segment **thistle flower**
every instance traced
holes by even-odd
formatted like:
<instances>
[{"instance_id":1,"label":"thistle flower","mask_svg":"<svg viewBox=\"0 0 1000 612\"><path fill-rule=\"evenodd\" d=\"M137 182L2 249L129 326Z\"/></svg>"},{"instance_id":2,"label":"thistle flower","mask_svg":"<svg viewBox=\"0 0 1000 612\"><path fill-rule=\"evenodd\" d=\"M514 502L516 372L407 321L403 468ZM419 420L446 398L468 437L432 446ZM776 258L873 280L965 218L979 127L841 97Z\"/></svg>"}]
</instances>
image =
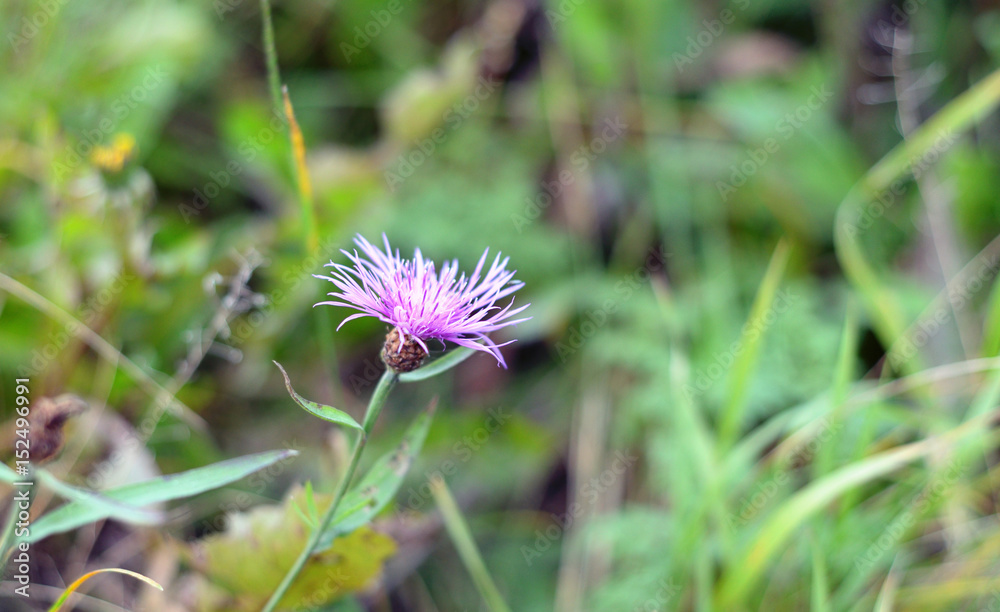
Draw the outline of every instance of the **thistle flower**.
<instances>
[{"instance_id":1,"label":"thistle flower","mask_svg":"<svg viewBox=\"0 0 1000 612\"><path fill-rule=\"evenodd\" d=\"M347 307L360 311L345 318L338 328L350 320L368 316L377 318L393 326L382 350L382 361L398 372L407 372L419 367L428 354L427 340L436 339L492 354L500 366L507 367L498 348L514 341L498 345L488 337L488 333L531 318L511 319L526 308L528 304L513 309L513 298L504 306L497 305L498 301L512 294L524 285L513 279L516 272L505 269L509 259L498 254L483 276L489 250L485 251L471 275L459 274L457 260L444 263L438 274L434 262L426 260L417 248L412 260L403 259L391 249L387 237L383 233L384 252L359 235L353 240L363 253L342 251L354 265L331 263L326 265L335 269L331 276L313 275L332 282L339 291L327 294L336 299L315 304Z\"/></svg>"}]
</instances>

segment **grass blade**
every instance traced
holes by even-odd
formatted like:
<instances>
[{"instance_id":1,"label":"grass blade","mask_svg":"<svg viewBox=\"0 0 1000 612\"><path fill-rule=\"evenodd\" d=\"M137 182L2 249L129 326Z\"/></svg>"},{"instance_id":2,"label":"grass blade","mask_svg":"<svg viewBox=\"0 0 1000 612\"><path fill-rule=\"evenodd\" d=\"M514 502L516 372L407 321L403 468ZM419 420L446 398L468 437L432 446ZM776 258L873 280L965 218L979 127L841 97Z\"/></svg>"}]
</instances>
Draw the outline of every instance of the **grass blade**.
<instances>
[{"instance_id":1,"label":"grass blade","mask_svg":"<svg viewBox=\"0 0 1000 612\"><path fill-rule=\"evenodd\" d=\"M284 112L288 123L293 165L295 173L302 216L303 231L308 253L315 254L319 247L319 238L318 234L311 181L306 160L306 153L303 135L297 122L286 85L281 88Z\"/></svg>"},{"instance_id":2,"label":"grass blade","mask_svg":"<svg viewBox=\"0 0 1000 612\"><path fill-rule=\"evenodd\" d=\"M455 501L442 478L435 474L430 480L431 491L442 514L446 528L466 568L472 577L477 589L492 612L509 612L509 609L492 579L481 556L470 531Z\"/></svg>"},{"instance_id":3,"label":"grass blade","mask_svg":"<svg viewBox=\"0 0 1000 612\"><path fill-rule=\"evenodd\" d=\"M941 439L927 439L872 456L862 461L848 465L820 480L814 482L797 493L769 518L743 557L731 564L732 571L724 576L719 586L717 602L719 609L735 609L744 601L749 591L763 574L773 557L785 543L806 520L848 490L888 474L940 447Z\"/></svg>"},{"instance_id":4,"label":"grass blade","mask_svg":"<svg viewBox=\"0 0 1000 612\"><path fill-rule=\"evenodd\" d=\"M72 583L55 602L49 610L49 612L58 612L66 602L71 595L83 585L89 579L99 574L106 573L118 573L130 576L146 583L163 592L163 587L155 581L141 574L127 570L118 568L105 568L90 572L82 576Z\"/></svg>"},{"instance_id":5,"label":"grass blade","mask_svg":"<svg viewBox=\"0 0 1000 612\"><path fill-rule=\"evenodd\" d=\"M829 584L825 556L825 552L819 544L815 535L810 541L812 568L812 579L810 596L811 600L810 612L830 612L829 594Z\"/></svg>"},{"instance_id":6,"label":"grass blade","mask_svg":"<svg viewBox=\"0 0 1000 612\"><path fill-rule=\"evenodd\" d=\"M752 372L764 334L758 328L758 323L762 321L773 303L779 285L788 261L790 250L786 242L783 240L778 243L755 299L747 323L743 328L739 342L744 348L736 358L732 370L726 403L723 409L720 421L719 443L722 448L728 448L738 433L741 425Z\"/></svg>"},{"instance_id":7,"label":"grass blade","mask_svg":"<svg viewBox=\"0 0 1000 612\"><path fill-rule=\"evenodd\" d=\"M23 480L16 473L15 471L5 464L0 463L0 481L6 482L12 484L21 480Z\"/></svg>"},{"instance_id":8,"label":"grass blade","mask_svg":"<svg viewBox=\"0 0 1000 612\"><path fill-rule=\"evenodd\" d=\"M269 88L275 113L281 106L280 83L280 77L278 65L270 3L269 0L260 0L262 19L262 40L264 47Z\"/></svg>"},{"instance_id":9,"label":"grass blade","mask_svg":"<svg viewBox=\"0 0 1000 612\"><path fill-rule=\"evenodd\" d=\"M991 112L1000 102L1000 70L997 70L955 99L929 119L874 166L849 192L838 209L835 222L835 243L838 257L848 278L860 291L867 310L873 318L877 334L885 346L890 346L905 333L906 318L899 302L866 259L859 240L857 226L853 219L864 205L880 192L885 190L938 143L942 135L956 134L968 128ZM920 369L920 364L914 359L901 364L903 374L911 374Z\"/></svg>"},{"instance_id":10,"label":"grass blade","mask_svg":"<svg viewBox=\"0 0 1000 612\"><path fill-rule=\"evenodd\" d=\"M818 447L814 464L814 477L820 477L830 472L833 464L833 453L839 446L838 441L842 428L839 426L843 417L843 411L850 389L850 385L855 376L855 371L857 360L859 330L858 310L852 300L848 305L840 342L837 362L830 395L831 409L830 420L835 426L831 428L830 439Z\"/></svg>"}]
</instances>

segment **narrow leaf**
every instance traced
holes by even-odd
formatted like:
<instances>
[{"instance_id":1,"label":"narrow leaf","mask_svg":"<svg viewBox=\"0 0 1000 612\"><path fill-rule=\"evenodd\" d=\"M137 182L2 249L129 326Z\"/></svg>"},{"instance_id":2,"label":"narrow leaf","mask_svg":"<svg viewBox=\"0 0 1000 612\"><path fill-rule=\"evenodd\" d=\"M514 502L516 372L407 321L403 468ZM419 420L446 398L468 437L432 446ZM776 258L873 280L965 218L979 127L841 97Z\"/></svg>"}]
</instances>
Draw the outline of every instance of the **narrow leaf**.
<instances>
[{"instance_id":1,"label":"narrow leaf","mask_svg":"<svg viewBox=\"0 0 1000 612\"><path fill-rule=\"evenodd\" d=\"M399 378L401 382L414 382L427 379L442 373L452 368L465 360L478 351L467 347L460 347L446 353L441 357L411 372L400 374Z\"/></svg>"},{"instance_id":2,"label":"narrow leaf","mask_svg":"<svg viewBox=\"0 0 1000 612\"><path fill-rule=\"evenodd\" d=\"M942 145L948 146L962 132L988 116L1000 103L1000 70L995 70L933 115L878 162L847 194L839 206L836 214L834 239L838 258L847 277L863 297L865 307L872 318L876 333L885 346L891 346L905 334L907 317L898 296L890 289L893 285L880 276L875 266L868 261L857 228L857 221L864 207L901 175L912 170L912 164L924 158L929 151ZM912 374L922 369L918 352L899 366L903 374Z\"/></svg>"},{"instance_id":3,"label":"narrow leaf","mask_svg":"<svg viewBox=\"0 0 1000 612\"><path fill-rule=\"evenodd\" d=\"M810 539L810 543L812 562L812 576L810 597L811 603L810 612L830 612L829 591L829 583L827 573L826 561L824 556L825 552L820 546L816 536L814 536Z\"/></svg>"},{"instance_id":4,"label":"narrow leaf","mask_svg":"<svg viewBox=\"0 0 1000 612\"><path fill-rule=\"evenodd\" d=\"M22 480L13 469L6 465L7 464L0 463L0 481L6 482L12 484L21 480Z\"/></svg>"},{"instance_id":5,"label":"narrow leaf","mask_svg":"<svg viewBox=\"0 0 1000 612\"><path fill-rule=\"evenodd\" d=\"M897 566L900 557L897 556L893 561L893 563L879 593L875 606L875 612L893 612L896 594L898 590L900 579L900 571Z\"/></svg>"},{"instance_id":6,"label":"narrow leaf","mask_svg":"<svg viewBox=\"0 0 1000 612\"><path fill-rule=\"evenodd\" d=\"M305 486L305 495L306 507L311 518L311 522L316 525L319 521L319 514L311 481L308 481Z\"/></svg>"},{"instance_id":7,"label":"narrow leaf","mask_svg":"<svg viewBox=\"0 0 1000 612\"><path fill-rule=\"evenodd\" d=\"M504 601L485 564L466 521L462 515L461 511L440 475L433 475L430 480L431 491L440 510L447 530L464 564L480 594L492 612L509 612L510 609Z\"/></svg>"},{"instance_id":8,"label":"narrow leaf","mask_svg":"<svg viewBox=\"0 0 1000 612\"><path fill-rule=\"evenodd\" d=\"M82 576L72 583L55 602L49 610L49 612L59 612L63 605L72 594L85 582L94 576L103 573L118 573L130 576L146 583L163 592L163 587L158 583L150 578L138 573L123 569L115 568L105 568L90 572Z\"/></svg>"},{"instance_id":9,"label":"narrow leaf","mask_svg":"<svg viewBox=\"0 0 1000 612\"><path fill-rule=\"evenodd\" d=\"M63 482L46 470L40 469L35 472L40 481L56 493L70 501L78 502L84 506L91 507L104 513L110 518L130 523L148 525L160 523L164 517L163 513L155 510L138 507L120 502L103 496L96 492L78 488Z\"/></svg>"},{"instance_id":10,"label":"narrow leaf","mask_svg":"<svg viewBox=\"0 0 1000 612\"><path fill-rule=\"evenodd\" d=\"M741 601L745 601L747 594L764 573L774 556L803 523L846 491L874 480L892 472L940 447L939 440L927 439L920 442L898 447L844 467L819 480L815 481L794 495L777 510L764 525L745 554L731 565L733 569L724 576L718 590L718 609L733 609Z\"/></svg>"},{"instance_id":11,"label":"narrow leaf","mask_svg":"<svg viewBox=\"0 0 1000 612\"><path fill-rule=\"evenodd\" d=\"M189 497L227 485L253 473L297 454L293 449L258 453L175 474L168 475L102 492L103 497L133 506L142 506ZM57 533L62 533L111 516L105 508L100 508L74 501L40 517L32 524L29 535L23 539L29 542L35 542Z\"/></svg>"},{"instance_id":12,"label":"narrow leaf","mask_svg":"<svg viewBox=\"0 0 1000 612\"><path fill-rule=\"evenodd\" d=\"M306 153L303 135L296 120L292 104L289 95L287 86L282 86L282 90L284 112L289 126L289 136L292 148L293 158L300 203L302 210L303 228L309 253L317 253L319 241L310 175L306 161Z\"/></svg>"},{"instance_id":13,"label":"narrow leaf","mask_svg":"<svg viewBox=\"0 0 1000 612\"><path fill-rule=\"evenodd\" d=\"M0 533L0 566L6 567L9 555L13 553L13 548L16 543L16 538L14 537L18 513L12 504L12 506L2 527Z\"/></svg>"},{"instance_id":14,"label":"narrow leaf","mask_svg":"<svg viewBox=\"0 0 1000 612\"><path fill-rule=\"evenodd\" d=\"M747 323L743 328L739 343L743 350L736 356L730 377L727 393L727 400L722 412L719 435L721 446L728 446L737 438L741 428L753 370L764 335L761 329L762 323L775 301L780 283L789 260L790 246L783 240L778 243L752 306Z\"/></svg>"},{"instance_id":15,"label":"narrow leaf","mask_svg":"<svg viewBox=\"0 0 1000 612\"><path fill-rule=\"evenodd\" d=\"M359 484L345 495L329 528L318 546L317 551L327 550L337 536L350 532L367 523L384 508L395 496L410 466L422 447L431 423L436 404L435 399L425 411L418 416L408 428L397 449L379 458Z\"/></svg>"},{"instance_id":16,"label":"narrow leaf","mask_svg":"<svg viewBox=\"0 0 1000 612\"><path fill-rule=\"evenodd\" d=\"M285 384L288 391L293 400L308 412L320 418L329 422L346 426L363 432L362 426L355 421L350 415L333 407L313 402L304 398L295 392L291 384L288 376L284 369L278 362L274 361L275 365L279 368L284 378Z\"/></svg>"}]
</instances>

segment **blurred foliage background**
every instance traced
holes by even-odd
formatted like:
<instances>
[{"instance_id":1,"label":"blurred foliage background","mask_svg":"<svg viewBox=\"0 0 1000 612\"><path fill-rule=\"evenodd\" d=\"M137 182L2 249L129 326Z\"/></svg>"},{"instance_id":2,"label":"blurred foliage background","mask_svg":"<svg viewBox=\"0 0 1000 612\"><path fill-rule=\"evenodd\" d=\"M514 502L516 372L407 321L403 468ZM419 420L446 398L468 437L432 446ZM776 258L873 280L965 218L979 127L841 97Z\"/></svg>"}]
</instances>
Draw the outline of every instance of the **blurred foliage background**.
<instances>
[{"instance_id":1,"label":"blurred foliage background","mask_svg":"<svg viewBox=\"0 0 1000 612\"><path fill-rule=\"evenodd\" d=\"M994 291L1000 219L996 67L1000 58L1000 9L993 2L741 0L699 3L685 0L390 0L277 0L272 9L277 62L305 140L314 200L299 197L284 111L273 104L262 37L262 6L254 0L3 0L0 10L0 364L5 418L13 416L13 378L29 375L35 396L78 395L90 408L67 424L65 446L50 469L70 481L100 489L260 450L295 447L301 455L226 489L172 507L169 523L153 529L104 521L36 544L31 577L45 603L83 572L108 565L140 571L166 585L165 594L111 577L94 585L78 609L199 610L259 610L251 590L281 568L275 548L302 527L294 496L303 482L328 493L345 463L347 436L294 407L271 360L282 362L302 394L359 415L376 381L383 324L359 320L333 331L348 312L315 304L331 287L314 277L358 233L471 267L487 246L511 258L533 318L505 335L508 371L479 355L433 382L404 386L392 396L371 444L391 450L412 418L436 395L441 401L424 448L396 500L371 527L342 540L340 563L364 566L298 610L485 610L443 526L426 482L440 472L454 492L501 593L513 610L1000 610L995 412L1000 390L1000 292ZM150 382L162 385L182 403L164 411ZM904 162L893 170L875 164L894 149ZM3 609L22 609L6 582Z\"/></svg>"}]
</instances>

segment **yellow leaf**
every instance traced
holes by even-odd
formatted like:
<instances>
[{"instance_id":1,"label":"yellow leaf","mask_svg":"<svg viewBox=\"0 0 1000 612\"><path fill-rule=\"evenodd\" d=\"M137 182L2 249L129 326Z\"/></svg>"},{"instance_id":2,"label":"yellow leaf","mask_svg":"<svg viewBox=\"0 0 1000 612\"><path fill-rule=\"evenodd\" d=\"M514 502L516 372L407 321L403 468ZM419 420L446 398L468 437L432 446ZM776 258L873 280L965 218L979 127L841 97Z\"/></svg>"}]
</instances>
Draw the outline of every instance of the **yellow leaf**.
<instances>
[{"instance_id":1,"label":"yellow leaf","mask_svg":"<svg viewBox=\"0 0 1000 612\"><path fill-rule=\"evenodd\" d=\"M231 595L221 602L218 589L203 585L199 610L217 612L224 610L257 612L274 591L308 539L310 530L296 509L307 507L304 490L300 487L294 490L281 506L266 506L230 516L230 524L225 532L205 538L189 548L191 563L216 587L220 587ZM279 605L279 609L296 609L300 607L316 607L367 587L381 571L384 561L395 552L395 542L389 537L364 526L335 540L331 548L312 557ZM331 501L329 496L314 494L316 507L321 514Z\"/></svg>"}]
</instances>

